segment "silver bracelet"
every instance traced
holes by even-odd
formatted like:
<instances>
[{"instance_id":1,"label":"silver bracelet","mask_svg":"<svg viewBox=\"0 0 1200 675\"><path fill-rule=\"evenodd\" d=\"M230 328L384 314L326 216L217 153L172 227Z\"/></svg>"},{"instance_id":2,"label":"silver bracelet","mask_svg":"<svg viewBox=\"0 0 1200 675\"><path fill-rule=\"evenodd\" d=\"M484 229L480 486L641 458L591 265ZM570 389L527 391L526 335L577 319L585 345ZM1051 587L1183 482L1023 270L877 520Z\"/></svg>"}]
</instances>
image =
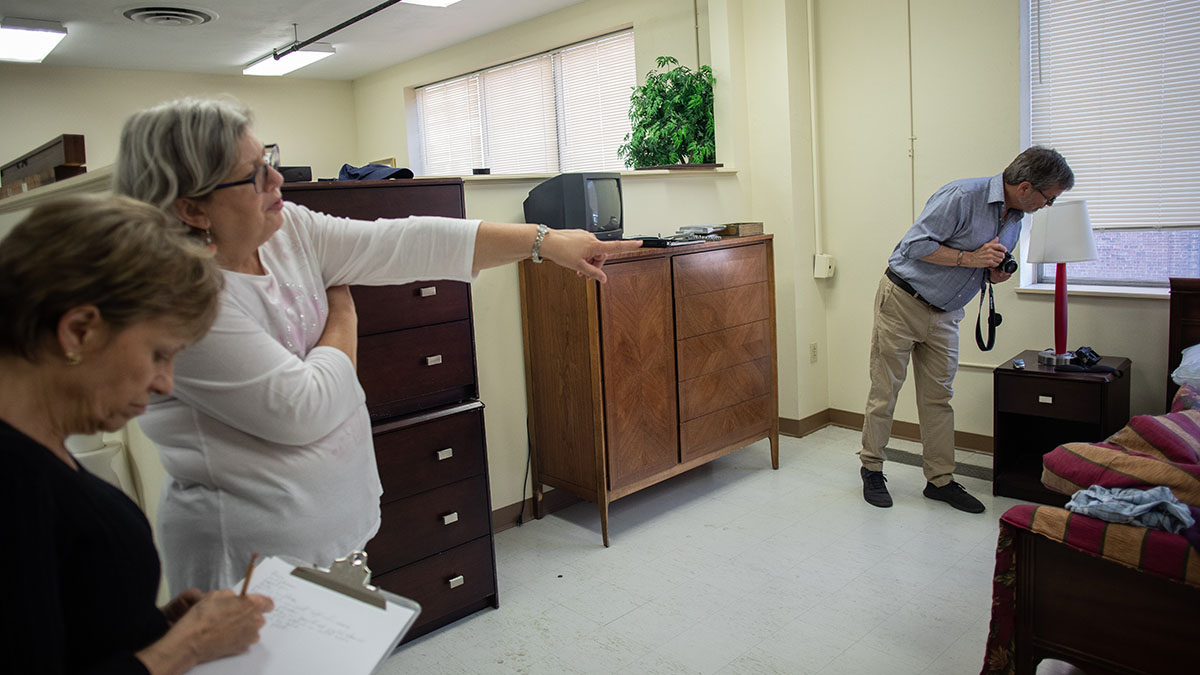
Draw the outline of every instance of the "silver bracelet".
<instances>
[{"instance_id":1,"label":"silver bracelet","mask_svg":"<svg viewBox=\"0 0 1200 675\"><path fill-rule=\"evenodd\" d=\"M540 254L542 243L549 229L546 225L540 223L537 227L537 234L532 249L531 260L535 263L540 263L544 261Z\"/></svg>"}]
</instances>

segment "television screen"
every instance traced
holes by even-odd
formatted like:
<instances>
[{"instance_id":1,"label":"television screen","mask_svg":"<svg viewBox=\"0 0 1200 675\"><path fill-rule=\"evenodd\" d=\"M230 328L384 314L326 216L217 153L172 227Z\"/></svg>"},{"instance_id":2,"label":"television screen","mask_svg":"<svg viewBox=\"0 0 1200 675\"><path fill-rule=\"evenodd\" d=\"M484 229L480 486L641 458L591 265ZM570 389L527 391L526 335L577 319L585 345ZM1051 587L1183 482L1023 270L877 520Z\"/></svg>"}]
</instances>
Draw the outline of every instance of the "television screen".
<instances>
[{"instance_id":1,"label":"television screen","mask_svg":"<svg viewBox=\"0 0 1200 675\"><path fill-rule=\"evenodd\" d=\"M524 202L525 222L543 224L555 229L584 229L591 232L601 239L620 239L622 235L623 210L620 173L565 173L546 180L532 189Z\"/></svg>"},{"instance_id":2,"label":"television screen","mask_svg":"<svg viewBox=\"0 0 1200 675\"><path fill-rule=\"evenodd\" d=\"M622 205L619 179L607 178L597 178L587 180L586 185L588 210L591 218L591 222L588 228L594 232L609 232L613 230L620 230L622 226Z\"/></svg>"}]
</instances>

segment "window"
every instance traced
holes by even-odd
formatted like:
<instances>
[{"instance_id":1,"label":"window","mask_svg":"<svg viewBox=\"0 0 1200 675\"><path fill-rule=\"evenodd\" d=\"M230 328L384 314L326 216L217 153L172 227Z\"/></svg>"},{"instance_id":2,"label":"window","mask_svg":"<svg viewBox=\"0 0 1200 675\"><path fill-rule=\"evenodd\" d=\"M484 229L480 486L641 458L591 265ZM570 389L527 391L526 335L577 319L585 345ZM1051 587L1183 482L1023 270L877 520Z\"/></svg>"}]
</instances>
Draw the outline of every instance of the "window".
<instances>
[{"instance_id":1,"label":"window","mask_svg":"<svg viewBox=\"0 0 1200 675\"><path fill-rule=\"evenodd\" d=\"M551 173L593 170L618 170L625 167L616 150L629 132L628 108L632 87L636 85L633 33L628 30L416 89L416 100L422 149L421 156L424 175L469 175L473 168L486 167L493 173Z\"/></svg>"},{"instance_id":2,"label":"window","mask_svg":"<svg viewBox=\"0 0 1200 675\"><path fill-rule=\"evenodd\" d=\"M1031 143L1057 148L1066 158L1076 175L1076 185L1064 199L1087 199L1099 256L1097 261L1069 264L1070 282L1076 284L1166 286L1168 276L1200 276L1200 4L1193 0L1029 0L1029 127ZM1054 265L1037 265L1036 282L1053 281Z\"/></svg>"}]
</instances>

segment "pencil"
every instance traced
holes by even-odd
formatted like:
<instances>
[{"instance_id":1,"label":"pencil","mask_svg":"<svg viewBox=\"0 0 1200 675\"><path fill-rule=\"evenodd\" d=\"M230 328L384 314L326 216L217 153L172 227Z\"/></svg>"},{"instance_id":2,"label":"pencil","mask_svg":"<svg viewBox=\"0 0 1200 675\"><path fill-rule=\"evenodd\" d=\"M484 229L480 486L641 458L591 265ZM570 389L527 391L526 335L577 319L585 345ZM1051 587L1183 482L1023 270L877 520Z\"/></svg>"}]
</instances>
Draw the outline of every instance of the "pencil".
<instances>
[{"instance_id":1,"label":"pencil","mask_svg":"<svg viewBox=\"0 0 1200 675\"><path fill-rule=\"evenodd\" d=\"M253 553L246 573L240 595L240 596L245 598L251 578L251 576L254 570L258 556L257 552Z\"/></svg>"}]
</instances>

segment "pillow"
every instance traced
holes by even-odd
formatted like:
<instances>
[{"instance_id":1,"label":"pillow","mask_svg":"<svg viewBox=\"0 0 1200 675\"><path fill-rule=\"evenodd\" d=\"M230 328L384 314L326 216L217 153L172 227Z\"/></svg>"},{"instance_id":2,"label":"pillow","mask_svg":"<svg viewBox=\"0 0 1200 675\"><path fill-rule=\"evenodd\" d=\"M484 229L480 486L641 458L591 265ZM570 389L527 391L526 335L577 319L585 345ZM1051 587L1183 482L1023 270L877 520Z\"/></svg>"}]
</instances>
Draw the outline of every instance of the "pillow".
<instances>
[{"instance_id":1,"label":"pillow","mask_svg":"<svg viewBox=\"0 0 1200 675\"><path fill-rule=\"evenodd\" d=\"M1123 452L1171 463L1191 465L1196 475L1200 476L1200 410L1187 410L1163 415L1139 415L1132 417L1126 426L1108 438L1104 443L1118 446Z\"/></svg>"},{"instance_id":2,"label":"pillow","mask_svg":"<svg viewBox=\"0 0 1200 675\"><path fill-rule=\"evenodd\" d=\"M1169 412L1174 413L1189 410L1200 409L1200 389L1196 388L1189 384L1183 384L1177 391L1172 401L1171 407Z\"/></svg>"},{"instance_id":3,"label":"pillow","mask_svg":"<svg viewBox=\"0 0 1200 675\"><path fill-rule=\"evenodd\" d=\"M1193 345L1182 350L1180 364L1171 374L1172 380L1177 384L1182 385L1187 384L1200 389L1200 345Z\"/></svg>"}]
</instances>

